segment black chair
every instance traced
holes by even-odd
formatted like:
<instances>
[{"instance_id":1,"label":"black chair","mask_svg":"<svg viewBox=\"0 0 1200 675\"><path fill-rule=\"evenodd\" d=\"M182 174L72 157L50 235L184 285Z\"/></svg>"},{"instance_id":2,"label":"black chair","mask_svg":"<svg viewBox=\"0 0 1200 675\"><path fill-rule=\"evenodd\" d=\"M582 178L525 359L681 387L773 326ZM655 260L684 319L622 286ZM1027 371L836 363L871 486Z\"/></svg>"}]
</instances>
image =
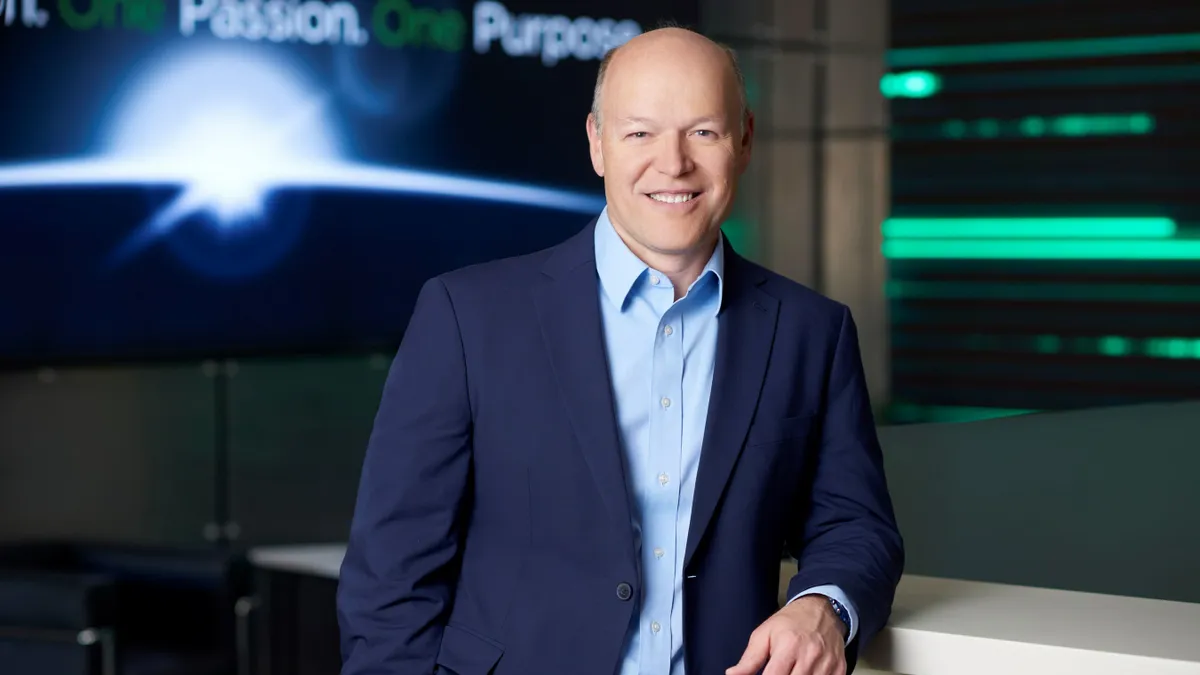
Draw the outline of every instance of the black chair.
<instances>
[{"instance_id":1,"label":"black chair","mask_svg":"<svg viewBox=\"0 0 1200 675\"><path fill-rule=\"evenodd\" d=\"M0 670L6 675L235 675L239 669L239 648L237 608L251 595L252 571L243 554L212 549L182 550L89 543L31 543L0 545Z\"/></svg>"}]
</instances>

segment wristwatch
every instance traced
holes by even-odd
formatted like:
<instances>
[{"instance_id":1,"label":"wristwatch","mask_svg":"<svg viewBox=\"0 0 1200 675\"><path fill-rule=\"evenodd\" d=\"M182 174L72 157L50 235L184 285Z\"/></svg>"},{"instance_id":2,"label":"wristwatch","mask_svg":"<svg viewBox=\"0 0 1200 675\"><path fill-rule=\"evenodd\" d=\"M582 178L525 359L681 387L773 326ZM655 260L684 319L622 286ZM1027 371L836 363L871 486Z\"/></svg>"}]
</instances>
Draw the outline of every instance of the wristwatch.
<instances>
[{"instance_id":1,"label":"wristwatch","mask_svg":"<svg viewBox=\"0 0 1200 675\"><path fill-rule=\"evenodd\" d=\"M846 628L846 636L849 636L851 629L851 620L849 612L840 602L833 598L828 598L829 601L832 607Z\"/></svg>"}]
</instances>

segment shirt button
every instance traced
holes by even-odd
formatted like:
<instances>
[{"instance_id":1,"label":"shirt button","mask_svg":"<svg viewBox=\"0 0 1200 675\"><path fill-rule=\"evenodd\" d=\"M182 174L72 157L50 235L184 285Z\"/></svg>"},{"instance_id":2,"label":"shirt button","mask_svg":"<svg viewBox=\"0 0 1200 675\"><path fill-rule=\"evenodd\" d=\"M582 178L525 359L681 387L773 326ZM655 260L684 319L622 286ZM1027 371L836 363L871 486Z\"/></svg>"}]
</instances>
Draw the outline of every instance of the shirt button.
<instances>
[{"instance_id":1,"label":"shirt button","mask_svg":"<svg viewBox=\"0 0 1200 675\"><path fill-rule=\"evenodd\" d=\"M664 556L665 552L661 547L656 547L653 551L656 558L660 559Z\"/></svg>"},{"instance_id":2,"label":"shirt button","mask_svg":"<svg viewBox=\"0 0 1200 675\"><path fill-rule=\"evenodd\" d=\"M660 473L658 477L658 482L664 487L668 484L669 480L669 476L665 473Z\"/></svg>"},{"instance_id":3,"label":"shirt button","mask_svg":"<svg viewBox=\"0 0 1200 675\"><path fill-rule=\"evenodd\" d=\"M660 284L661 278L656 275L652 275L650 278L651 283L656 286Z\"/></svg>"},{"instance_id":4,"label":"shirt button","mask_svg":"<svg viewBox=\"0 0 1200 675\"><path fill-rule=\"evenodd\" d=\"M656 634L660 632L661 628L660 624L657 622L652 622L650 626L652 633Z\"/></svg>"},{"instance_id":5,"label":"shirt button","mask_svg":"<svg viewBox=\"0 0 1200 675\"><path fill-rule=\"evenodd\" d=\"M671 404L671 402L669 398L665 397L663 397L661 401L661 404L663 408L669 408Z\"/></svg>"},{"instance_id":6,"label":"shirt button","mask_svg":"<svg viewBox=\"0 0 1200 675\"><path fill-rule=\"evenodd\" d=\"M666 325L663 330L663 334L666 336L671 336L673 333L673 329L670 325Z\"/></svg>"}]
</instances>

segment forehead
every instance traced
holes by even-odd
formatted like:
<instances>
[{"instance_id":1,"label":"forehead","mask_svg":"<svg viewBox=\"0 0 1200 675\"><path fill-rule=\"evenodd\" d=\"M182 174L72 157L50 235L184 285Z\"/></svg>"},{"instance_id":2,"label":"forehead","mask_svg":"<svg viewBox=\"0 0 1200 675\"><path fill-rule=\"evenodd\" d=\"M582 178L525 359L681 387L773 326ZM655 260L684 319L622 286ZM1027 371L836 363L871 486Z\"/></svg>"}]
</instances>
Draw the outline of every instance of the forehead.
<instances>
[{"instance_id":1,"label":"forehead","mask_svg":"<svg viewBox=\"0 0 1200 675\"><path fill-rule=\"evenodd\" d=\"M664 118L708 116L727 117L736 114L733 108L737 106L736 81L727 59L721 54L697 54L695 50L671 53L667 50L641 50L632 54L621 54L614 62L605 82L602 103L606 113L621 117Z\"/></svg>"}]
</instances>

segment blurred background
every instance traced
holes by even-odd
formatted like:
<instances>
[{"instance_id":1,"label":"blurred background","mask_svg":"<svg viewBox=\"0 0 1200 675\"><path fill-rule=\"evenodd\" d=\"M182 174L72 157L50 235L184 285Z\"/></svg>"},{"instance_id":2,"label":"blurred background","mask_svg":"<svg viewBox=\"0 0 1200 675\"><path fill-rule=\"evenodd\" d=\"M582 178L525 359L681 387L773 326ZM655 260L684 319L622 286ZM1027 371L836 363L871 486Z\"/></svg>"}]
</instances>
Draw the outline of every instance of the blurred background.
<instances>
[{"instance_id":1,"label":"blurred background","mask_svg":"<svg viewBox=\"0 0 1200 675\"><path fill-rule=\"evenodd\" d=\"M305 577L263 576L252 563L255 549L344 541L379 391L423 280L459 266L545 248L580 230L603 206L602 184L589 165L584 130L598 60L606 50L667 19L694 28L737 49L758 123L754 161L725 232L739 252L852 307L912 572L1200 602L1200 536L1200 503L1190 483L1200 464L1200 312L1200 3L1184 0L305 0L0 0L0 673L327 673L337 643L328 611L291 627L266 620L269 588L290 617L306 617Z\"/></svg>"}]
</instances>

